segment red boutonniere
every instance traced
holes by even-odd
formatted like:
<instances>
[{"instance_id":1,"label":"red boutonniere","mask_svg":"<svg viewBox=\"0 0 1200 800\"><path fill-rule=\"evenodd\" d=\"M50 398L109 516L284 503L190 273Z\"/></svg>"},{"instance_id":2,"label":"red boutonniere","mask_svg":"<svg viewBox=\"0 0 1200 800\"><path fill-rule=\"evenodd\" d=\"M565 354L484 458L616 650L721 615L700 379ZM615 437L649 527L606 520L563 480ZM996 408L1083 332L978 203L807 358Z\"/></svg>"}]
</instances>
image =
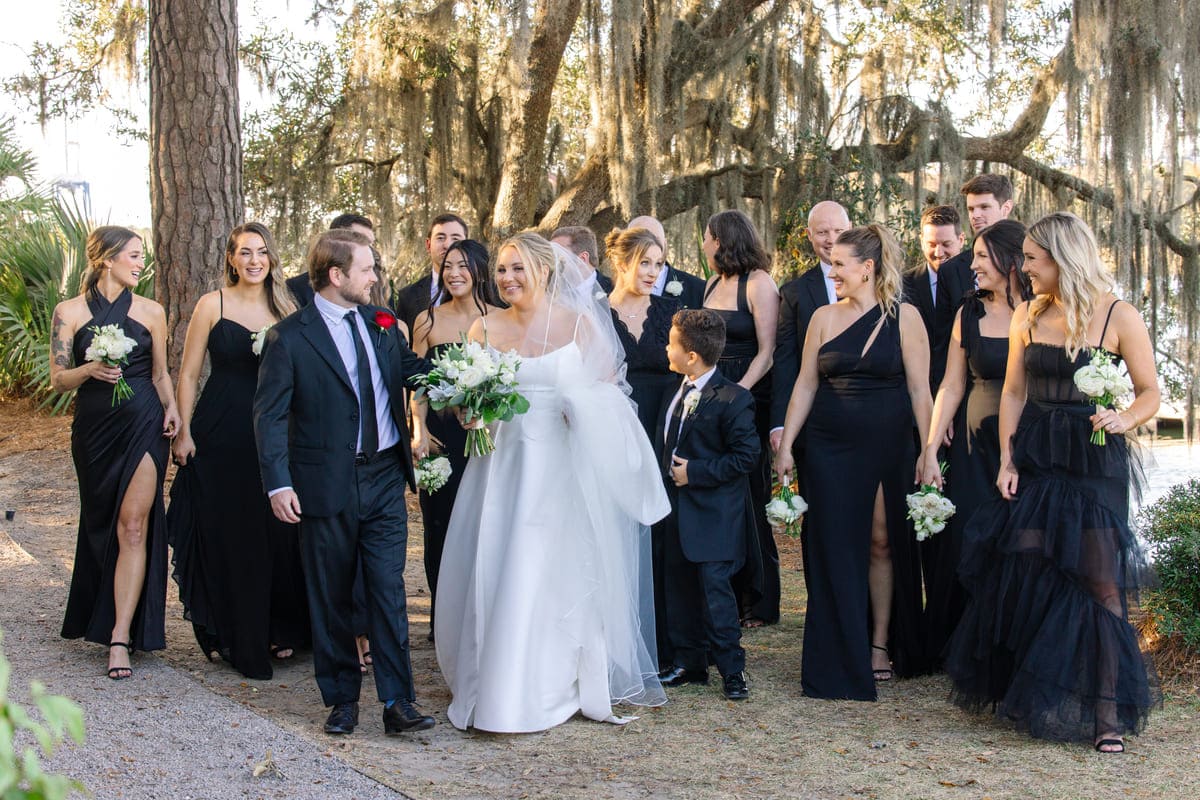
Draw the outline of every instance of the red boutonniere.
<instances>
[{"instance_id":1,"label":"red boutonniere","mask_svg":"<svg viewBox=\"0 0 1200 800\"><path fill-rule=\"evenodd\" d=\"M391 328L395 326L396 322L395 316L386 311L380 310L375 313L373 322L376 326L385 336Z\"/></svg>"}]
</instances>

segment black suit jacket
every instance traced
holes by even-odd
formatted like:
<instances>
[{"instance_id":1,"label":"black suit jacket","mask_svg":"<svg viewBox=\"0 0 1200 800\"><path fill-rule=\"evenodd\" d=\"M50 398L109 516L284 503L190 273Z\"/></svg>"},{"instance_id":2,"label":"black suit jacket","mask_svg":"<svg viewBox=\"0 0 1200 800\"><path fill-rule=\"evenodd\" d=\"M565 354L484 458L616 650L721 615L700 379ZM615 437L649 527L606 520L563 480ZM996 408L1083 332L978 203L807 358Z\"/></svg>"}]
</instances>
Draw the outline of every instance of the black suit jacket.
<instances>
[{"instance_id":1,"label":"black suit jacket","mask_svg":"<svg viewBox=\"0 0 1200 800\"><path fill-rule=\"evenodd\" d=\"M677 269L668 263L664 266L668 272L663 294L669 296L678 298L682 308L697 309L703 307L704 295L706 283L703 279ZM678 281L681 285L681 293L677 295L668 295L665 286L673 281Z\"/></svg>"},{"instance_id":2,"label":"black suit jacket","mask_svg":"<svg viewBox=\"0 0 1200 800\"><path fill-rule=\"evenodd\" d=\"M291 293L296 303L297 308L301 308L312 304L314 294L309 277L308 273L305 272L287 279L285 283L287 288Z\"/></svg>"},{"instance_id":3,"label":"black suit jacket","mask_svg":"<svg viewBox=\"0 0 1200 800\"><path fill-rule=\"evenodd\" d=\"M415 282L395 292L392 302L397 314L407 325L409 331L414 331L415 322L420 313L428 309L431 301L432 274L427 271L425 275Z\"/></svg>"},{"instance_id":4,"label":"black suit jacket","mask_svg":"<svg viewBox=\"0 0 1200 800\"><path fill-rule=\"evenodd\" d=\"M828 296L821 267L817 265L780 287L781 302L772 370L772 399L770 424L772 428L782 427L794 384L798 377L806 332L814 312L820 307L828 304Z\"/></svg>"},{"instance_id":5,"label":"black suit jacket","mask_svg":"<svg viewBox=\"0 0 1200 800\"><path fill-rule=\"evenodd\" d=\"M359 407L357 394L318 308L312 303L271 327L263 350L254 402L254 426L263 483L267 492L290 485L298 494L303 514L320 517L334 516L345 507L355 475L355 460L359 430ZM402 392L414 376L430 371L430 363L416 356L394 328L386 333L373 324L376 306L359 306L359 311L366 320L380 369L390 395L392 416L399 433L400 460L409 486L416 490Z\"/></svg>"},{"instance_id":6,"label":"black suit jacket","mask_svg":"<svg viewBox=\"0 0 1200 800\"><path fill-rule=\"evenodd\" d=\"M906 274L903 279L903 300L918 308L928 335L930 350L930 390L935 396L945 372L947 354L956 311L966 294L974 289L974 277L970 269L973 257L963 258L964 254L960 254L942 264L938 271L938 300L936 304L931 291L928 274L924 270Z\"/></svg>"},{"instance_id":7,"label":"black suit jacket","mask_svg":"<svg viewBox=\"0 0 1200 800\"><path fill-rule=\"evenodd\" d=\"M598 287L607 294L611 294L614 287L613 280L598 270L595 271Z\"/></svg>"},{"instance_id":8,"label":"black suit jacket","mask_svg":"<svg viewBox=\"0 0 1200 800\"><path fill-rule=\"evenodd\" d=\"M688 485L679 488L667 477L668 492L673 500L680 541L685 558L693 562L720 561L740 561L745 555L745 533L754 524L753 520L748 476L756 464L760 453L760 441L755 427L754 400L749 391L724 377L718 369L702 389L698 406L683 420L675 452L678 457L687 460ZM656 451L661 463L665 442L665 411L655 436ZM678 385L665 394L661 407L666 410Z\"/></svg>"}]
</instances>

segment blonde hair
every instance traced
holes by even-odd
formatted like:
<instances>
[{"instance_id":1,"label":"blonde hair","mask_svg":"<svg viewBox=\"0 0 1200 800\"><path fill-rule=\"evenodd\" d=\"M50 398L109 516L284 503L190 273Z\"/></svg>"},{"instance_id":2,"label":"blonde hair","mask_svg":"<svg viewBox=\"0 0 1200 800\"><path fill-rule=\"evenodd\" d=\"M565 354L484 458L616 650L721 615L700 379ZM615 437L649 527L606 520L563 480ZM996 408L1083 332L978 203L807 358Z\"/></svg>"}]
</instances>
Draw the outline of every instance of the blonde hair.
<instances>
[{"instance_id":1,"label":"blonde hair","mask_svg":"<svg viewBox=\"0 0 1200 800\"><path fill-rule=\"evenodd\" d=\"M257 235L263 240L268 256L269 271L266 281L266 294L269 308L273 316L278 320L294 312L296 308L290 292L286 286L286 281L273 239L267 227L259 222L248 222L234 228L229 235L225 251L225 286L232 287L238 283L239 277L232 263L232 257L238 246L238 237L246 234Z\"/></svg>"},{"instance_id":2,"label":"blonde hair","mask_svg":"<svg viewBox=\"0 0 1200 800\"><path fill-rule=\"evenodd\" d=\"M614 228L607 236L605 240L606 251L613 266L614 273L626 274L640 262L651 247L658 247L662 252L662 245L655 234L648 229L639 227L626 229Z\"/></svg>"},{"instance_id":3,"label":"blonde hair","mask_svg":"<svg viewBox=\"0 0 1200 800\"><path fill-rule=\"evenodd\" d=\"M84 295L91 298L97 291L97 286L106 262L115 259L133 238L142 241L140 236L128 228L117 226L99 226L89 234L85 249L89 270L84 280Z\"/></svg>"},{"instance_id":4,"label":"blonde hair","mask_svg":"<svg viewBox=\"0 0 1200 800\"><path fill-rule=\"evenodd\" d=\"M836 244L850 247L856 258L863 261L872 260L874 264L875 293L877 301L889 317L897 318L900 300L904 259L903 253L893 234L883 225L872 223L847 230L838 236Z\"/></svg>"},{"instance_id":5,"label":"blonde hair","mask_svg":"<svg viewBox=\"0 0 1200 800\"><path fill-rule=\"evenodd\" d=\"M1087 346L1087 330L1096 310L1098 299L1113 289L1112 279L1103 265L1094 234L1084 221L1070 212L1056 212L1043 217L1032 225L1026 233L1027 237L1048 253L1058 269L1058 299L1063 309L1065 324L1065 346L1069 357L1073 359ZM1054 302L1054 295L1040 294L1031 301L1024 329L1031 331L1036 328L1037 320Z\"/></svg>"},{"instance_id":6,"label":"blonde hair","mask_svg":"<svg viewBox=\"0 0 1200 800\"><path fill-rule=\"evenodd\" d=\"M510 247L517 251L528 275L532 278L531 287L537 289L548 289L553 277L557 257L550 242L535 232L528 231L515 234L502 242L496 251L496 262L499 263L499 257L503 250Z\"/></svg>"}]
</instances>

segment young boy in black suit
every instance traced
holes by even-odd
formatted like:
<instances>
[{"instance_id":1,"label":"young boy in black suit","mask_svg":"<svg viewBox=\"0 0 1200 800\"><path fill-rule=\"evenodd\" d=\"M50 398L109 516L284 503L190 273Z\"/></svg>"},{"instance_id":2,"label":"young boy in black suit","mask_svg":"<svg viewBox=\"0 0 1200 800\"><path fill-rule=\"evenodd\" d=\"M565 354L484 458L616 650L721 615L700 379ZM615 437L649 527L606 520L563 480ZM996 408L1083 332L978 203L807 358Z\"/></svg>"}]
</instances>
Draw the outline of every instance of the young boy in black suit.
<instances>
[{"instance_id":1,"label":"young boy in black suit","mask_svg":"<svg viewBox=\"0 0 1200 800\"><path fill-rule=\"evenodd\" d=\"M737 600L730 580L743 564L746 532L753 523L748 476L759 455L760 445L754 422L754 404L750 392L721 375L715 365L725 345L725 325L722 317L707 309L681 310L674 315L666 351L671 370L685 377L669 403L655 439L673 512L665 521L664 554L667 629L674 656L674 665L659 674L664 687L707 682L709 654L721 672L725 697L740 701L750 696L744 673L745 655L741 647Z\"/></svg>"}]
</instances>

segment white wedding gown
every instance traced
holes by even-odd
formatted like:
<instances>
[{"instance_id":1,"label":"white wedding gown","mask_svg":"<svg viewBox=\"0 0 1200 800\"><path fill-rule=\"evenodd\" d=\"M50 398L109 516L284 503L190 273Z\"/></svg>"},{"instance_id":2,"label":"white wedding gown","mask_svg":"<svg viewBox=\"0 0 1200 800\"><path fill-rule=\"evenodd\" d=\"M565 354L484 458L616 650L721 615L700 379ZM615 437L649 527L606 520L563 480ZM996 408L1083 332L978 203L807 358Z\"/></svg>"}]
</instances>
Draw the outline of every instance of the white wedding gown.
<instances>
[{"instance_id":1,"label":"white wedding gown","mask_svg":"<svg viewBox=\"0 0 1200 800\"><path fill-rule=\"evenodd\" d=\"M530 411L498 426L493 454L469 460L456 501L443 554L436 597L436 646L439 665L453 695L447 715L454 726L497 732L529 732L549 729L580 712L593 720L622 721L612 713L615 702L660 706L666 699L655 672L653 613L648 525L670 512L652 449L626 396L614 385L589 378L574 342L539 357L524 358L517 373L521 391L530 402Z\"/></svg>"}]
</instances>

